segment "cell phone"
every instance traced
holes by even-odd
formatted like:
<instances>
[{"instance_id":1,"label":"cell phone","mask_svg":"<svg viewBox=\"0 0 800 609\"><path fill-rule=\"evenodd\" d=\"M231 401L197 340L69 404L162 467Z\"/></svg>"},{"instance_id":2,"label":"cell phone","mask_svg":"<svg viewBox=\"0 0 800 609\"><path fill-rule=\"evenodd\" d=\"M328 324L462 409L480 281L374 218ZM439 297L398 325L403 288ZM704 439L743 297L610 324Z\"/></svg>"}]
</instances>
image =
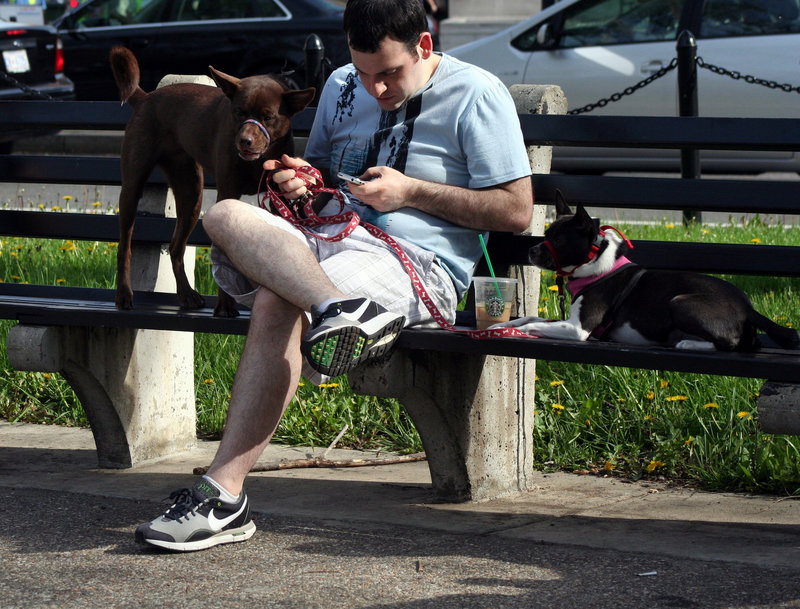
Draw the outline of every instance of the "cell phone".
<instances>
[{"instance_id":1,"label":"cell phone","mask_svg":"<svg viewBox=\"0 0 800 609\"><path fill-rule=\"evenodd\" d=\"M357 185L363 185L367 182L359 178L343 172L338 172L337 177L344 180Z\"/></svg>"}]
</instances>

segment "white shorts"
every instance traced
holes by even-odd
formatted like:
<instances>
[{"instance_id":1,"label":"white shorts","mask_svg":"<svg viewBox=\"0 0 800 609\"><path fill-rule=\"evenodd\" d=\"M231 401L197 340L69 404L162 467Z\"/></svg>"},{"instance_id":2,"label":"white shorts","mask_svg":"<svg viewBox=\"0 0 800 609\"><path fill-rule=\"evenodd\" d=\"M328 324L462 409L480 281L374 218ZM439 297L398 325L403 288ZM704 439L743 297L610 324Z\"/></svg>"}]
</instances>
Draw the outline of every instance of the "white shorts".
<instances>
[{"instance_id":1,"label":"white shorts","mask_svg":"<svg viewBox=\"0 0 800 609\"><path fill-rule=\"evenodd\" d=\"M368 297L392 311L405 316L405 325L438 326L418 295L402 263L388 244L370 234L363 226L358 226L351 235L340 241L329 242L308 235L280 217L253 205L253 211L260 219L293 235L307 245L319 260L321 266L336 287L348 297ZM394 237L407 256L429 295L447 322L454 323L458 296L450 276L436 261L435 254L400 238ZM239 272L222 250L212 246L211 251L212 270L214 278L220 287L242 305L251 307L259 287ZM343 229L344 225L327 225L317 231L324 235L336 235ZM304 366L303 375L312 382L317 382L318 373L311 374L311 367Z\"/></svg>"}]
</instances>

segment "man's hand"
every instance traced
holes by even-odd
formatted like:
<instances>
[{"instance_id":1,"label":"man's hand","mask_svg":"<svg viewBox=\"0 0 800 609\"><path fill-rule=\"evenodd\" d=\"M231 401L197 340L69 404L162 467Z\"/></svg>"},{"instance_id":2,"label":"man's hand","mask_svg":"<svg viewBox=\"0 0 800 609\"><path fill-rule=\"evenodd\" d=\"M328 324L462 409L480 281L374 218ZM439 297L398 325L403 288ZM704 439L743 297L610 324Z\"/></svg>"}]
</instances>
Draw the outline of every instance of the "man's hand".
<instances>
[{"instance_id":1,"label":"man's hand","mask_svg":"<svg viewBox=\"0 0 800 609\"><path fill-rule=\"evenodd\" d=\"M349 184L350 192L364 203L381 212L389 212L405 207L411 207L459 225L480 230L519 232L528 228L533 208L533 194L531 180L527 177L483 189L462 188L411 178L389 167L381 166L367 169L360 177L368 183L363 185Z\"/></svg>"},{"instance_id":2,"label":"man's hand","mask_svg":"<svg viewBox=\"0 0 800 609\"><path fill-rule=\"evenodd\" d=\"M382 166L370 168L360 177L367 182L363 185L349 183L349 190L357 198L374 209L381 212L391 212L408 204L408 193L416 180L408 177L392 168Z\"/></svg>"},{"instance_id":3,"label":"man's hand","mask_svg":"<svg viewBox=\"0 0 800 609\"><path fill-rule=\"evenodd\" d=\"M265 170L270 171L277 170L272 175L272 180L279 188L288 200L294 200L300 197L308 191L305 185L305 180L297 176L295 169L308 166L310 165L300 157L291 157L285 154L278 160L269 160L265 161L263 166Z\"/></svg>"}]
</instances>

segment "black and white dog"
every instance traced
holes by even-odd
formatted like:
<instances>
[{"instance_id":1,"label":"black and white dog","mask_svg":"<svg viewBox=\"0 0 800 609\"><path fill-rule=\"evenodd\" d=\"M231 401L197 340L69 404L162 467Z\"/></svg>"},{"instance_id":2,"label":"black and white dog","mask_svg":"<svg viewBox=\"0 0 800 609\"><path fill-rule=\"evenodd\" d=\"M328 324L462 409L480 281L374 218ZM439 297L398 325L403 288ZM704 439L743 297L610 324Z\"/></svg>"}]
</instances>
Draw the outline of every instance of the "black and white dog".
<instances>
[{"instance_id":1,"label":"black and white dog","mask_svg":"<svg viewBox=\"0 0 800 609\"><path fill-rule=\"evenodd\" d=\"M568 320L556 321L533 317L523 318L504 324L540 337L584 341L592 337L629 344L673 346L680 349L754 350L760 346L755 332L760 329L783 348L796 348L800 342L800 334L795 330L778 325L754 310L748 298L740 289L721 279L696 273L647 270L629 261L625 256L632 244L611 229L602 230L580 205L573 214L559 191L556 202L557 218L545 232L544 241L530 249L530 261L538 267L555 271L567 280L567 288L573 298Z\"/></svg>"}]
</instances>

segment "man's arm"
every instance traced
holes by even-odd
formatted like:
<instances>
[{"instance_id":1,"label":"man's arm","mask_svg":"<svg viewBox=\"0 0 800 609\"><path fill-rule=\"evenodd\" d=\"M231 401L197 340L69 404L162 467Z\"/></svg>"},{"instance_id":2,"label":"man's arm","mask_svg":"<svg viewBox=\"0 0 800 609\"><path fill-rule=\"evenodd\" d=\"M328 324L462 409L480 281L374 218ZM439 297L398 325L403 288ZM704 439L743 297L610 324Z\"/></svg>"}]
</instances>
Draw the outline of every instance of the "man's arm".
<instances>
[{"instance_id":1,"label":"man's arm","mask_svg":"<svg viewBox=\"0 0 800 609\"><path fill-rule=\"evenodd\" d=\"M533 190L530 176L482 189L468 189L411 178L393 169L386 167L375 167L367 170L362 177L369 181L364 185L350 185L351 192L361 201L382 212L392 211L404 207L411 207L444 219L455 224L479 230L518 232L528 229L533 211Z\"/></svg>"}]
</instances>

